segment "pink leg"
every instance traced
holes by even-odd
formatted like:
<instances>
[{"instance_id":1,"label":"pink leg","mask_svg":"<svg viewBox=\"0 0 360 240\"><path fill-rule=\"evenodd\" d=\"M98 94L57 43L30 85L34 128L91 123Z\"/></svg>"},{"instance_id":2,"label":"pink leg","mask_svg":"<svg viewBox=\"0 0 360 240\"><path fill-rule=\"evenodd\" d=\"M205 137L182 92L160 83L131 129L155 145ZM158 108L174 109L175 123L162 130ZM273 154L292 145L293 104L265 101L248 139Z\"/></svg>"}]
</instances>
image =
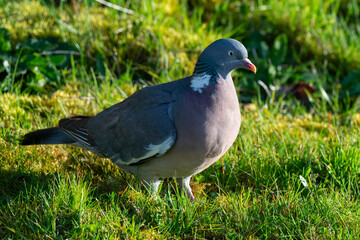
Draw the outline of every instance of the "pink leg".
<instances>
[{"instance_id":1,"label":"pink leg","mask_svg":"<svg viewBox=\"0 0 360 240\"><path fill-rule=\"evenodd\" d=\"M195 198L192 193L191 187L190 186L190 182L191 176L184 178L178 178L176 179L180 189L184 189L186 191L187 195L190 199L191 201L195 200Z\"/></svg>"}]
</instances>

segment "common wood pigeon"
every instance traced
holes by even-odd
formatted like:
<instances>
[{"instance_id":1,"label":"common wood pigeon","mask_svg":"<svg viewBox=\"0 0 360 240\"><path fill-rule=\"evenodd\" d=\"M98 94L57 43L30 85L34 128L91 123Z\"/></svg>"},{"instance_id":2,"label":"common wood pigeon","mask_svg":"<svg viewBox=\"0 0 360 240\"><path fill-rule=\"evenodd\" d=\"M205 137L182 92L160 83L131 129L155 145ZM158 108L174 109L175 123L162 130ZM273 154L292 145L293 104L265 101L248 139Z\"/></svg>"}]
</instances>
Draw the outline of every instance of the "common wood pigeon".
<instances>
[{"instance_id":1,"label":"common wood pigeon","mask_svg":"<svg viewBox=\"0 0 360 240\"><path fill-rule=\"evenodd\" d=\"M111 159L118 167L139 177L151 192L156 192L163 178L175 177L180 187L185 189L189 199L194 199L189 183L191 177L207 168L220 158L230 147L238 135L241 119L239 104L234 84L230 73L237 68L244 68L256 72L256 68L248 58L247 50L239 41L232 39L219 39L208 46L201 54L195 66L195 70L191 76L167 83L141 89L123 101L114 105L94 116L70 116L59 121L59 127L38 130L25 135L22 140L21 145L46 144L68 144L84 148L99 156Z\"/></svg>"}]
</instances>

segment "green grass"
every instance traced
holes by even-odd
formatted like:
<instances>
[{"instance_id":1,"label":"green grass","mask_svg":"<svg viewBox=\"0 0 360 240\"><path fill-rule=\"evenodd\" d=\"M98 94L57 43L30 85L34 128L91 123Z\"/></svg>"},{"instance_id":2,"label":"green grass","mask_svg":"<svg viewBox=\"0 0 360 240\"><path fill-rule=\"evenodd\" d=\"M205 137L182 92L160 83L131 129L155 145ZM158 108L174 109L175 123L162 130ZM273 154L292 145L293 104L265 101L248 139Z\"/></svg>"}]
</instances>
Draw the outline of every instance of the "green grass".
<instances>
[{"instance_id":1,"label":"green grass","mask_svg":"<svg viewBox=\"0 0 360 240\"><path fill-rule=\"evenodd\" d=\"M116 76L122 76L128 69L132 69L133 82L164 82L179 78L192 72L192 67L201 50L217 38L232 37L242 41L248 49L251 58L259 70L256 76L246 74L236 73L236 80L240 79L239 86L256 91L260 88L255 82L260 79L268 85L278 87L285 83L302 82L319 84L329 92L338 85L343 99L349 90L352 97L360 94L360 86L355 89L350 86L357 84L357 78L350 78L346 85L342 83L352 72L357 74L360 67L359 23L359 4L355 1L346 0L308 1L293 0L280 3L274 0L262 1L254 1L253 5L245 1L225 1L221 4L209 0L195 6L193 1L173 1L169 4L153 1L111 1L134 10L135 14L127 14L101 5L93 1L80 1L76 4L53 1L18 0L0 2L0 25L10 31L12 47L32 37L36 38L53 37L74 44L80 56L74 67L92 68L99 79L104 78L103 61Z\"/></svg>"},{"instance_id":2,"label":"green grass","mask_svg":"<svg viewBox=\"0 0 360 240\"><path fill-rule=\"evenodd\" d=\"M245 238L312 238L316 239L333 238L357 238L359 234L358 220L360 212L358 199L360 164L360 114L354 113L346 122L344 116L335 115L329 116L321 112L311 115L297 110L294 115L284 116L273 109L261 108L254 104L242 109L243 119L241 130L236 143L224 157L208 169L194 177L191 184L197 199L193 204L175 188L172 181L166 181L162 186L159 199L155 200L132 176L125 173L108 161L75 147L61 146L37 146L23 147L18 145L17 137L31 130L55 125L58 119L72 113L93 114L123 98L135 90L132 86L124 85L111 78L113 85L99 84L100 92L93 85L76 92L74 83L48 97L6 94L0 97L1 112L6 112L1 134L0 181L1 200L0 215L0 236L16 238L100 238L179 238L234 238L239 235ZM304 187L299 178L299 174L306 179L308 186Z\"/></svg>"},{"instance_id":3,"label":"green grass","mask_svg":"<svg viewBox=\"0 0 360 240\"><path fill-rule=\"evenodd\" d=\"M359 68L358 20L359 6L356 1L295 1L284 3L270 1L255 1L254 8L244 2L225 1L222 6L208 0L192 9L193 1L176 3L173 7L148 1L111 1L136 11L134 15L128 15L109 8L101 8L95 3L79 2L79 10L71 4L50 5L43 1L0 1L0 25L7 27L12 35L13 45L32 36L39 37L54 36L78 46L81 57L73 60L71 68L60 72L65 84L46 95L20 93L21 83L16 84L11 91L0 95L0 239L236 239L358 239L360 235L359 175L360 171L360 115L355 93L351 98L340 97L347 93L340 84L344 78ZM231 149L215 164L193 178L191 184L197 201L191 203L171 180L165 180L157 200L132 176L120 170L108 160L71 146L19 146L18 137L32 130L56 125L59 119L71 114L92 115L124 99L139 88L176 79L191 73L196 56L208 43L217 38L231 36L245 42L259 70L257 75L249 75L239 71L234 71L236 87L255 90L250 104L242 105L242 126L237 140ZM256 83L257 79L275 87L300 80L313 84L316 90L311 104L307 108L294 99L269 97L265 98ZM105 75L100 73L92 59L97 53L104 57ZM116 35L113 30L130 25L128 30ZM276 61L273 48L281 51ZM347 84L352 88L357 84L349 79ZM115 49L118 53L115 58L111 49ZM24 13L14 15L19 8ZM49 23L51 28L41 27Z\"/></svg>"}]
</instances>

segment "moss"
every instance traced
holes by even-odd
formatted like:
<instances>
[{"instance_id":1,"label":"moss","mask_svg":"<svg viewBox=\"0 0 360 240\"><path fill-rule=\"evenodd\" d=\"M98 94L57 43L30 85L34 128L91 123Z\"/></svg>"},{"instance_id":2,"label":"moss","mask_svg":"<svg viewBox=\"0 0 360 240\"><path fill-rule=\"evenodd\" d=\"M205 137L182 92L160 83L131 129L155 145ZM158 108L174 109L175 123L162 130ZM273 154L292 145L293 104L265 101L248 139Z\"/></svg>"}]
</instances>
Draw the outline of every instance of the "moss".
<instances>
[{"instance_id":1,"label":"moss","mask_svg":"<svg viewBox=\"0 0 360 240\"><path fill-rule=\"evenodd\" d=\"M5 93L0 96L0 114L3 115L4 120L11 124L16 124L16 119L21 119L30 123L37 121L43 121L38 119L40 118L47 119L48 115L60 116L59 118L54 120L54 125L62 117L73 114L94 115L101 110L92 96L83 96L79 93L77 83L69 83L60 90L55 91L52 95L47 95L41 96L24 94L19 96L12 93ZM110 96L106 96L106 98L102 103L104 106L109 106L124 99L124 95L115 90L112 91ZM132 85L124 85L124 88L120 90L128 95L130 95L137 89ZM28 113L32 111L32 115ZM111 101L107 100L106 99L111 99ZM101 89L102 85L99 86Z\"/></svg>"},{"instance_id":2,"label":"moss","mask_svg":"<svg viewBox=\"0 0 360 240\"><path fill-rule=\"evenodd\" d=\"M156 16L127 15L115 12L110 8L106 8L95 6L86 6L80 3L75 15L72 6L64 5L63 9L43 6L39 1L28 0L20 2L9 2L0 12L0 25L8 29L12 37L13 44L23 42L29 38L38 38L55 37L64 41L77 45L79 50L94 67L99 52L103 56L107 64L117 74L122 74L126 67L127 62L141 67L135 73L135 78L144 78L148 80L154 80L155 75L147 73L152 72L157 74L170 66L177 66L176 72L182 71L180 75L191 74L198 52L184 52L184 49L189 49L195 46L204 46L218 37L211 31L206 35L209 40L205 43L203 33L194 26L186 30L179 30L185 23L181 21L175 23L173 18L182 18L181 13L174 11L181 7L177 4L171 10L167 5L163 6L158 4L158 8L165 7L168 14L160 17ZM141 66L147 66L147 71Z\"/></svg>"},{"instance_id":3,"label":"moss","mask_svg":"<svg viewBox=\"0 0 360 240\"><path fill-rule=\"evenodd\" d=\"M356 126L360 126L360 114L359 113L355 113L357 114L354 114L353 118L353 122Z\"/></svg>"},{"instance_id":4,"label":"moss","mask_svg":"<svg viewBox=\"0 0 360 240\"><path fill-rule=\"evenodd\" d=\"M223 4L216 0L206 0L199 2L174 0L164 3L159 1L151 2L134 2L129 6L137 12L132 15L122 13L110 8L92 4L77 3L75 7L70 4L65 4L60 7L46 6L39 1L29 0L15 2L9 1L0 11L0 25L8 29L13 37L13 44L24 41L31 37L42 38L51 36L75 44L94 68L99 54L103 56L107 64L118 75L123 74L127 64L133 64L138 68L134 75L134 79L150 81L159 79L159 74L163 71L170 75L170 79L175 79L192 73L194 62L202 48L214 40L229 34L237 38L247 37L257 31L261 32L264 39L256 39L270 42L280 34L285 33L289 39L289 45L294 46L299 53L289 64L299 64L299 57L303 61L317 61L319 69L324 64L333 70L337 70L341 73L351 70L357 69L360 65L358 54L358 44L353 44L357 36L353 27L346 28L335 18L337 9L333 1L321 4L314 2L293 0L285 3L270 1L266 3L255 3L254 10L245 2L230 2ZM272 14L275 8L278 14Z\"/></svg>"}]
</instances>

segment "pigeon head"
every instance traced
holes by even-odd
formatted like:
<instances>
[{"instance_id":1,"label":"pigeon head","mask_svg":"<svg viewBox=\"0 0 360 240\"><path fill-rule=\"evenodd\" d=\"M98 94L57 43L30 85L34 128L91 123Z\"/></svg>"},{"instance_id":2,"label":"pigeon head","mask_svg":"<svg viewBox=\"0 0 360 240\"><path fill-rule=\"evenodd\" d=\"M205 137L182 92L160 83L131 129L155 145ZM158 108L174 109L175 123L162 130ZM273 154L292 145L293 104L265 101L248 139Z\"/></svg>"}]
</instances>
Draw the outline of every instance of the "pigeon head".
<instances>
[{"instance_id":1,"label":"pigeon head","mask_svg":"<svg viewBox=\"0 0 360 240\"><path fill-rule=\"evenodd\" d=\"M256 72L256 67L251 62L248 58L248 54L246 49L243 44L238 41L233 39L226 38L224 39L220 39L212 43L203 51L199 57L195 67L194 75L202 75L206 74L212 77L212 81L219 74L225 79L230 76L231 72L236 69L241 68L247 69L251 71Z\"/></svg>"}]
</instances>

